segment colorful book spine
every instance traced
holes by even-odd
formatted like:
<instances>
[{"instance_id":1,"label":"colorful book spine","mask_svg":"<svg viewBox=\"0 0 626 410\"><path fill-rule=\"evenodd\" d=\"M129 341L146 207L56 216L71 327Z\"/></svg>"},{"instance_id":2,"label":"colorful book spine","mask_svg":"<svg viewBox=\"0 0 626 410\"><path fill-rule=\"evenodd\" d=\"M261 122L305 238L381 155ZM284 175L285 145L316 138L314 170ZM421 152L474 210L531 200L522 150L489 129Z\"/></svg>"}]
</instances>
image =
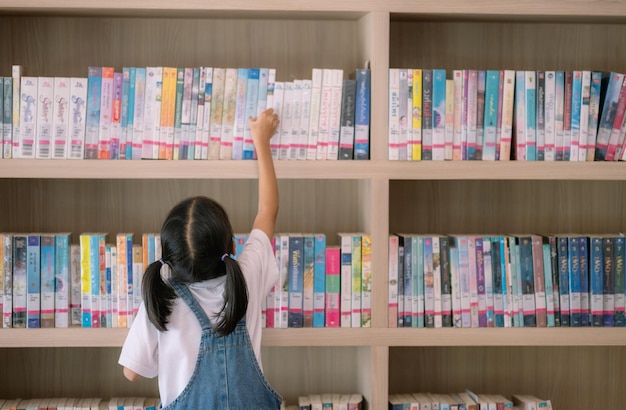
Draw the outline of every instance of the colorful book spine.
<instances>
[{"instance_id":1,"label":"colorful book spine","mask_svg":"<svg viewBox=\"0 0 626 410\"><path fill-rule=\"evenodd\" d=\"M66 328L70 325L69 318L70 284L70 234L66 233L59 233L54 236L54 249L55 261L53 285L54 293L54 326L58 328Z\"/></svg>"},{"instance_id":2,"label":"colorful book spine","mask_svg":"<svg viewBox=\"0 0 626 410\"><path fill-rule=\"evenodd\" d=\"M3 118L2 125L2 136L3 142L2 157L6 159L12 158L13 138L12 116L13 110L13 77L4 77L2 86L3 90L3 97L2 114Z\"/></svg>"},{"instance_id":3,"label":"colorful book spine","mask_svg":"<svg viewBox=\"0 0 626 410\"><path fill-rule=\"evenodd\" d=\"M486 327L495 327L494 291L493 266L493 252L491 238L489 237L483 237L483 257L485 290L486 308Z\"/></svg>"},{"instance_id":4,"label":"colorful book spine","mask_svg":"<svg viewBox=\"0 0 626 410\"><path fill-rule=\"evenodd\" d=\"M598 124L600 109L601 88L602 80L602 73L594 70L591 74L589 97L589 112L588 125L586 161L593 161L595 156L595 150L598 131Z\"/></svg>"},{"instance_id":5,"label":"colorful book spine","mask_svg":"<svg viewBox=\"0 0 626 410\"><path fill-rule=\"evenodd\" d=\"M580 148L581 115L582 97L582 71L576 70L572 72L572 86L571 111L570 144L569 142L570 152L569 161L578 161L578 159Z\"/></svg>"},{"instance_id":6,"label":"colorful book spine","mask_svg":"<svg viewBox=\"0 0 626 410\"><path fill-rule=\"evenodd\" d=\"M212 121L212 101L213 77L214 67L205 67L205 74L204 111L202 127L201 148L201 159L208 159L208 154Z\"/></svg>"},{"instance_id":7,"label":"colorful book spine","mask_svg":"<svg viewBox=\"0 0 626 410\"><path fill-rule=\"evenodd\" d=\"M82 298L81 263L81 248L80 244L70 244L70 268L69 273L70 277L69 284L69 324L72 326L82 326L82 319L81 302Z\"/></svg>"},{"instance_id":8,"label":"colorful book spine","mask_svg":"<svg viewBox=\"0 0 626 410\"><path fill-rule=\"evenodd\" d=\"M27 313L27 319L26 328L41 328L41 278L40 274L41 260L40 235L30 233L27 237L27 261L26 265L27 293L26 307Z\"/></svg>"},{"instance_id":9,"label":"colorful book spine","mask_svg":"<svg viewBox=\"0 0 626 410\"><path fill-rule=\"evenodd\" d=\"M536 119L536 96L537 92L536 87L536 71L525 71L525 102L526 106L525 113L525 129L525 159L528 161L535 161L537 157Z\"/></svg>"},{"instance_id":10,"label":"colorful book spine","mask_svg":"<svg viewBox=\"0 0 626 410\"><path fill-rule=\"evenodd\" d=\"M411 323L413 327L423 328L425 326L424 319L425 312L424 291L424 237L420 235L414 235L411 242L412 247L411 258L411 263L413 295L413 305L411 309L412 317Z\"/></svg>"},{"instance_id":11,"label":"colorful book spine","mask_svg":"<svg viewBox=\"0 0 626 410\"><path fill-rule=\"evenodd\" d=\"M438 328L442 328L442 297L441 274L440 245L439 236L432 236L433 264L433 281L434 327Z\"/></svg>"},{"instance_id":12,"label":"colorful book spine","mask_svg":"<svg viewBox=\"0 0 626 410\"><path fill-rule=\"evenodd\" d=\"M392 328L394 327L398 327L398 275L398 267L399 261L398 257L399 249L399 239L398 235L391 234L393 235L389 235L388 244L389 255L388 270L388 327Z\"/></svg>"},{"instance_id":13,"label":"colorful book spine","mask_svg":"<svg viewBox=\"0 0 626 410\"><path fill-rule=\"evenodd\" d=\"M190 118L188 134L188 146L186 159L191 160L195 159L196 143L198 124L199 93L200 79L200 68L195 66L192 70L191 102L190 107Z\"/></svg>"},{"instance_id":14,"label":"colorful book spine","mask_svg":"<svg viewBox=\"0 0 626 410\"><path fill-rule=\"evenodd\" d=\"M623 139L621 137L621 132L626 114L626 81L622 81L616 106L615 107L609 140L604 159L607 161L611 161L618 160L620 156L623 143Z\"/></svg>"},{"instance_id":15,"label":"colorful book spine","mask_svg":"<svg viewBox=\"0 0 626 410\"><path fill-rule=\"evenodd\" d=\"M540 235L531 235L531 249L533 264L534 287L535 297L536 327L547 327L547 311L546 292L544 266L543 241Z\"/></svg>"},{"instance_id":16,"label":"colorful book spine","mask_svg":"<svg viewBox=\"0 0 626 410\"><path fill-rule=\"evenodd\" d=\"M98 135L97 152L97 159L109 159L110 155L110 140L113 98L114 67L102 67L101 70L100 114Z\"/></svg>"},{"instance_id":17,"label":"colorful book spine","mask_svg":"<svg viewBox=\"0 0 626 410\"><path fill-rule=\"evenodd\" d=\"M51 158L52 137L54 108L54 77L38 77L37 109L36 134L35 141L35 157L38 159L47 159Z\"/></svg>"},{"instance_id":18,"label":"colorful book spine","mask_svg":"<svg viewBox=\"0 0 626 410\"><path fill-rule=\"evenodd\" d=\"M388 106L388 160L399 160L400 156L399 150L400 130L400 69L394 68L389 68L389 75ZM320 124L322 124L323 116L320 114ZM324 92L322 96L324 101Z\"/></svg>"},{"instance_id":19,"label":"colorful book spine","mask_svg":"<svg viewBox=\"0 0 626 410\"><path fill-rule=\"evenodd\" d=\"M497 127L498 111L499 94L498 96L500 72L496 70L487 70L486 73L485 99L484 118L484 129L483 150L482 159L485 160L496 160Z\"/></svg>"},{"instance_id":20,"label":"colorful book spine","mask_svg":"<svg viewBox=\"0 0 626 410\"><path fill-rule=\"evenodd\" d=\"M2 323L1 328L12 328L13 300L13 234L4 233L0 235L0 253L2 254L0 263L2 271L0 273L1 280L2 282L0 286L2 290L0 297L2 300Z\"/></svg>"},{"instance_id":21,"label":"colorful book spine","mask_svg":"<svg viewBox=\"0 0 626 410\"><path fill-rule=\"evenodd\" d=\"M225 74L223 107L222 120L222 133L220 141L220 148L219 159L225 160L229 160L240 156L240 152L234 153L234 141L236 118L236 111L238 99L238 69L234 68L226 68ZM241 155L243 151L243 145Z\"/></svg>"},{"instance_id":22,"label":"colorful book spine","mask_svg":"<svg viewBox=\"0 0 626 410\"><path fill-rule=\"evenodd\" d=\"M12 107L12 137L13 141L11 157L14 158L19 158L20 154L19 149L20 149L19 140L20 142L21 105L22 98L21 89L22 66L18 65L12 65L12 86L13 90Z\"/></svg>"},{"instance_id":23,"label":"colorful book spine","mask_svg":"<svg viewBox=\"0 0 626 410\"><path fill-rule=\"evenodd\" d=\"M270 145L272 157L275 160L279 159L281 142L282 126L283 128L284 107L285 83L277 81L274 84L274 91L273 106L274 112L278 115L281 120L278 125L274 134L270 141ZM309 159L315 159L314 157Z\"/></svg>"},{"instance_id":24,"label":"colorful book spine","mask_svg":"<svg viewBox=\"0 0 626 410\"><path fill-rule=\"evenodd\" d=\"M40 322L41 328L48 328L55 327L55 278L56 274L55 270L56 266L55 245L55 234L42 234L40 238L40 297L41 303Z\"/></svg>"},{"instance_id":25,"label":"colorful book spine","mask_svg":"<svg viewBox=\"0 0 626 410\"><path fill-rule=\"evenodd\" d=\"M545 71L544 90L544 109L543 113L544 123L544 161L555 161L555 123L556 75L555 71Z\"/></svg>"},{"instance_id":26,"label":"colorful book spine","mask_svg":"<svg viewBox=\"0 0 626 410\"><path fill-rule=\"evenodd\" d=\"M141 151L141 159L158 159L158 148L160 129L160 121L163 73L163 67L156 67L150 66L146 68L146 76L144 106L144 116L143 139ZM155 157L155 150L157 154Z\"/></svg>"},{"instance_id":27,"label":"colorful book spine","mask_svg":"<svg viewBox=\"0 0 626 410\"><path fill-rule=\"evenodd\" d=\"M356 69L356 86L355 109L355 119L354 150L354 160L370 159L370 121L371 101L370 97L371 91L371 71L368 69Z\"/></svg>"},{"instance_id":28,"label":"colorful book spine","mask_svg":"<svg viewBox=\"0 0 626 410\"><path fill-rule=\"evenodd\" d=\"M608 327L614 326L615 300L615 277L614 254L614 237L605 237L602 239L603 247L603 326Z\"/></svg>"},{"instance_id":29,"label":"colorful book spine","mask_svg":"<svg viewBox=\"0 0 626 410\"><path fill-rule=\"evenodd\" d=\"M111 124L109 151L109 159L120 159L120 142L122 138L122 101L123 97L124 75L120 72L115 72L113 79L113 92L112 101Z\"/></svg>"},{"instance_id":30,"label":"colorful book spine","mask_svg":"<svg viewBox=\"0 0 626 410\"><path fill-rule=\"evenodd\" d=\"M513 132L514 102L515 80L515 72L512 70L504 70L503 83L502 121L500 141L500 150L498 158L500 160L509 160L511 156L511 148Z\"/></svg>"},{"instance_id":31,"label":"colorful book spine","mask_svg":"<svg viewBox=\"0 0 626 410\"><path fill-rule=\"evenodd\" d=\"M474 159L478 160L482 160L484 140L484 122L485 100L486 76L486 70L477 70L477 76L476 121L476 154Z\"/></svg>"},{"instance_id":32,"label":"colorful book spine","mask_svg":"<svg viewBox=\"0 0 626 410\"><path fill-rule=\"evenodd\" d=\"M343 89L341 106L339 148L339 160L352 160L354 155L355 114L356 80L346 79L343 82Z\"/></svg>"},{"instance_id":33,"label":"colorful book spine","mask_svg":"<svg viewBox=\"0 0 626 410\"><path fill-rule=\"evenodd\" d=\"M599 120L595 151L595 160L604 161L607 151L615 118L615 114L625 74L612 72L602 81L607 85L602 87L607 91L601 95L602 100L601 103L602 106Z\"/></svg>"},{"instance_id":34,"label":"colorful book spine","mask_svg":"<svg viewBox=\"0 0 626 410\"><path fill-rule=\"evenodd\" d=\"M232 152L232 159L237 160L243 159L243 148L244 132L247 120L246 115L246 104L248 73L248 69L244 68L239 68L237 73L237 89L236 94L234 128Z\"/></svg>"},{"instance_id":35,"label":"colorful book spine","mask_svg":"<svg viewBox=\"0 0 626 410\"><path fill-rule=\"evenodd\" d=\"M325 308L326 286L326 236L323 234L316 234L314 237L314 261L313 284L313 327L325 327Z\"/></svg>"},{"instance_id":36,"label":"colorful book spine","mask_svg":"<svg viewBox=\"0 0 626 410\"><path fill-rule=\"evenodd\" d=\"M603 276L604 271L603 248L602 238L597 236L592 236L590 239L589 257L590 255L590 302L591 326L595 327L599 327L603 326Z\"/></svg>"},{"instance_id":37,"label":"colorful book spine","mask_svg":"<svg viewBox=\"0 0 626 410\"><path fill-rule=\"evenodd\" d=\"M590 325L590 311L589 288L589 247L588 238L582 235L579 239L579 250L578 248L579 256L580 278L581 300L581 326L586 327Z\"/></svg>"},{"instance_id":38,"label":"colorful book spine","mask_svg":"<svg viewBox=\"0 0 626 410\"><path fill-rule=\"evenodd\" d=\"M371 327L372 305L372 300L371 296L372 292L372 262L371 257L372 247L371 236L367 234L362 234L361 237L361 287L361 327Z\"/></svg>"},{"instance_id":39,"label":"colorful book spine","mask_svg":"<svg viewBox=\"0 0 626 410\"><path fill-rule=\"evenodd\" d=\"M288 327L297 328L303 327L303 297L304 275L304 247L303 238L300 234L289 235L288 285L289 298L288 311Z\"/></svg>"},{"instance_id":40,"label":"colorful book spine","mask_svg":"<svg viewBox=\"0 0 626 410\"><path fill-rule=\"evenodd\" d=\"M575 327L581 327L581 310L580 267L579 242L579 238L575 236L570 236L568 239L568 245L569 267L568 271L569 275L569 281L570 319L570 326Z\"/></svg>"},{"instance_id":41,"label":"colorful book spine","mask_svg":"<svg viewBox=\"0 0 626 410\"><path fill-rule=\"evenodd\" d=\"M588 133L589 123L590 95L591 79L591 71L587 70L582 70L582 76L580 113L579 147L578 161L586 161L587 157L587 152L589 148L588 141L589 137Z\"/></svg>"},{"instance_id":42,"label":"colorful book spine","mask_svg":"<svg viewBox=\"0 0 626 410\"><path fill-rule=\"evenodd\" d=\"M260 70L257 68L250 68L248 71L248 78L246 98L246 118L255 117L257 114L257 109L259 90L259 84ZM254 159L255 157L253 140L251 135L249 123L246 122L244 129L244 134L242 154L242 159Z\"/></svg>"},{"instance_id":43,"label":"colorful book spine","mask_svg":"<svg viewBox=\"0 0 626 410\"><path fill-rule=\"evenodd\" d=\"M442 69L432 69L432 76L433 81L432 92L432 160L445 160L445 123L446 113L445 109L446 105L446 100L445 96L446 92L446 70Z\"/></svg>"},{"instance_id":44,"label":"colorful book spine","mask_svg":"<svg viewBox=\"0 0 626 410\"><path fill-rule=\"evenodd\" d=\"M170 114L170 121L173 131L171 141L172 139L172 160L178 160L183 159L183 155L181 152L181 147L183 136L182 118L183 116L183 107L185 99L185 68L176 68L176 77L174 103L173 108Z\"/></svg>"},{"instance_id":45,"label":"colorful book spine","mask_svg":"<svg viewBox=\"0 0 626 410\"><path fill-rule=\"evenodd\" d=\"M485 250L483 237L477 235L474 239L475 258L476 266L476 285L478 313L478 327L487 327L487 306L485 270Z\"/></svg>"},{"instance_id":46,"label":"colorful book spine","mask_svg":"<svg viewBox=\"0 0 626 410\"><path fill-rule=\"evenodd\" d=\"M423 242L424 246L423 259L424 263L424 327L431 328L435 327L435 297L434 293L433 250L433 242L432 237L425 237Z\"/></svg>"},{"instance_id":47,"label":"colorful book spine","mask_svg":"<svg viewBox=\"0 0 626 410\"><path fill-rule=\"evenodd\" d=\"M86 127L84 145L84 151L85 159L97 159L98 155L98 150L100 113L101 105L102 79L102 67L89 67L87 81L88 81L86 111Z\"/></svg>"},{"instance_id":48,"label":"colorful book spine","mask_svg":"<svg viewBox=\"0 0 626 410\"><path fill-rule=\"evenodd\" d=\"M455 238L451 238L450 245L450 269L452 305L452 326L456 328L462 327L461 310L460 276L459 273L459 250L456 246Z\"/></svg>"},{"instance_id":49,"label":"colorful book spine","mask_svg":"<svg viewBox=\"0 0 626 410\"><path fill-rule=\"evenodd\" d=\"M27 253L28 235L16 234L13 237L13 292L12 297L13 305L12 328L25 328L27 321L27 259Z\"/></svg>"},{"instance_id":50,"label":"colorful book spine","mask_svg":"<svg viewBox=\"0 0 626 410\"><path fill-rule=\"evenodd\" d=\"M291 120L290 127L289 144L287 148L287 159L292 160L298 159L298 155L300 148L300 128L301 110L302 102L303 80L299 79L294 79L292 82L293 85L292 90L292 103L290 106L290 112L289 116Z\"/></svg>"},{"instance_id":51,"label":"colorful book spine","mask_svg":"<svg viewBox=\"0 0 626 410\"><path fill-rule=\"evenodd\" d=\"M433 116L433 70L429 69L423 69L422 72L422 160L433 160L433 124L432 120Z\"/></svg>"},{"instance_id":52,"label":"colorful book spine","mask_svg":"<svg viewBox=\"0 0 626 410\"><path fill-rule=\"evenodd\" d=\"M332 82L330 103L329 116L329 133L327 155L327 159L332 160L338 159L341 121L341 105L343 81L343 69L332 69Z\"/></svg>"},{"instance_id":53,"label":"colorful book spine","mask_svg":"<svg viewBox=\"0 0 626 410\"><path fill-rule=\"evenodd\" d=\"M146 103L146 90L147 68L143 67L137 67L135 71L134 105L133 112L133 125L132 142L131 157L136 160L142 158L143 144L145 131Z\"/></svg>"},{"instance_id":54,"label":"colorful book spine","mask_svg":"<svg viewBox=\"0 0 626 410\"><path fill-rule=\"evenodd\" d=\"M463 129L462 125L463 113L463 107L464 75L464 70L453 70L454 94L454 125L453 148L453 160L461 160L461 148L463 137Z\"/></svg>"},{"instance_id":55,"label":"colorful book spine","mask_svg":"<svg viewBox=\"0 0 626 410\"><path fill-rule=\"evenodd\" d=\"M454 80L450 79L446 79L445 113L446 112L444 123L445 134L444 139L444 160L453 160L454 136L454 103L455 105L454 96Z\"/></svg>"},{"instance_id":56,"label":"colorful book spine","mask_svg":"<svg viewBox=\"0 0 626 410\"><path fill-rule=\"evenodd\" d=\"M536 71L536 102L535 106L536 130L536 160L541 161L545 161L545 112L546 90L546 73L544 70Z\"/></svg>"},{"instance_id":57,"label":"colorful book spine","mask_svg":"<svg viewBox=\"0 0 626 410\"><path fill-rule=\"evenodd\" d=\"M553 277L551 257L551 248L549 243L542 243L542 250L544 273L544 279L546 299L546 313L547 327L555 327L554 289L553 284Z\"/></svg>"},{"instance_id":58,"label":"colorful book spine","mask_svg":"<svg viewBox=\"0 0 626 410\"><path fill-rule=\"evenodd\" d=\"M325 307L326 315L325 321L326 327L341 327L341 299L341 247L330 246L326 248L326 303Z\"/></svg>"},{"instance_id":59,"label":"colorful book spine","mask_svg":"<svg viewBox=\"0 0 626 410\"><path fill-rule=\"evenodd\" d=\"M614 236L614 250L613 254L614 260L614 290L614 326L619 327L626 326L625 309L625 289L626 291L625 278L626 274L625 269L626 247L626 238L622 236Z\"/></svg>"},{"instance_id":60,"label":"colorful book spine","mask_svg":"<svg viewBox=\"0 0 626 410\"><path fill-rule=\"evenodd\" d=\"M302 304L303 308L303 327L313 327L314 299L314 280L315 258L315 239L313 235L306 234L303 238L303 300Z\"/></svg>"},{"instance_id":61,"label":"colorful book spine","mask_svg":"<svg viewBox=\"0 0 626 410\"><path fill-rule=\"evenodd\" d=\"M474 160L478 159L476 154L477 142L477 123L478 101L478 70L467 70L467 83L466 87L467 101L467 116L466 123L467 127L466 142L466 155L465 159L470 160Z\"/></svg>"},{"instance_id":62,"label":"colorful book spine","mask_svg":"<svg viewBox=\"0 0 626 410\"><path fill-rule=\"evenodd\" d=\"M572 123L572 100L574 81L574 71L564 71L564 94L563 113L564 111L563 120L563 138L562 142L563 150L563 161L570 161L571 151L571 147L572 131L571 127Z\"/></svg>"},{"instance_id":63,"label":"colorful book spine","mask_svg":"<svg viewBox=\"0 0 626 410\"><path fill-rule=\"evenodd\" d=\"M341 327L351 327L352 309L352 281L353 277L352 270L352 255L353 248L352 239L352 235L348 234L338 234L340 239L341 253L341 272L340 276L341 280L341 287L340 291L341 299L340 307L341 321Z\"/></svg>"},{"instance_id":64,"label":"colorful book spine","mask_svg":"<svg viewBox=\"0 0 626 410\"><path fill-rule=\"evenodd\" d=\"M81 259L80 257L81 271L81 305L82 327L92 327L92 287L91 272L92 268L91 247L91 235L87 234L81 234L79 239L80 243Z\"/></svg>"}]
</instances>

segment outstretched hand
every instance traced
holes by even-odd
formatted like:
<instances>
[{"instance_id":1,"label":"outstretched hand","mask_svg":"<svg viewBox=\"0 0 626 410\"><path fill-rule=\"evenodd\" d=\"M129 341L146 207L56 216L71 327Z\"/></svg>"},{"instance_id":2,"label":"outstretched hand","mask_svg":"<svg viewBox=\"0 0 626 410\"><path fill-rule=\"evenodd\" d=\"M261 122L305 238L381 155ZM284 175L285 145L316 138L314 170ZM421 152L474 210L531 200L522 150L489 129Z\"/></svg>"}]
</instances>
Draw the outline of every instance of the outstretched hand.
<instances>
[{"instance_id":1,"label":"outstretched hand","mask_svg":"<svg viewBox=\"0 0 626 410\"><path fill-rule=\"evenodd\" d=\"M260 113L257 117L249 117L249 124L255 147L259 147L262 144L268 143L274 134L279 123L279 118L272 108L270 108Z\"/></svg>"}]
</instances>

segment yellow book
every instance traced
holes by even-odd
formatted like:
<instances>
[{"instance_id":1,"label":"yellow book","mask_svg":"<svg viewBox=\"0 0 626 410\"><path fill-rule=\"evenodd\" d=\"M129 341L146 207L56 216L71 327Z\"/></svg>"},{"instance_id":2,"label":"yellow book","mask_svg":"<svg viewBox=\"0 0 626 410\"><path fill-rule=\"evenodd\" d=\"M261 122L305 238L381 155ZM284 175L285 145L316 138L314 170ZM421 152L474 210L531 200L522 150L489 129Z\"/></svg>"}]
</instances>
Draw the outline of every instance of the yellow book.
<instances>
[{"instance_id":1,"label":"yellow book","mask_svg":"<svg viewBox=\"0 0 626 410\"><path fill-rule=\"evenodd\" d=\"M412 146L412 160L422 160L422 69L413 69L412 82L413 80L412 89Z\"/></svg>"},{"instance_id":2,"label":"yellow book","mask_svg":"<svg viewBox=\"0 0 626 410\"><path fill-rule=\"evenodd\" d=\"M158 159L172 159L172 144L169 140L170 130L173 134L173 118L175 99L175 94L176 68L168 67L164 67L162 77L161 105L160 120L160 129L158 141Z\"/></svg>"}]
</instances>

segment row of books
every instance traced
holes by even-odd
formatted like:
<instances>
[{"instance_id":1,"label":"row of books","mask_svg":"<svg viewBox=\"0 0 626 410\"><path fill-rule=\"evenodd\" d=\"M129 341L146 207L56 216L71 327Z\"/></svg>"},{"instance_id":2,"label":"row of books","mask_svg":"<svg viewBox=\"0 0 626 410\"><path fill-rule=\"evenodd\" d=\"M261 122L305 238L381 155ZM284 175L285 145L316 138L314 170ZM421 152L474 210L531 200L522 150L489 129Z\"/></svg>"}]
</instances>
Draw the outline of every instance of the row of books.
<instances>
[{"instance_id":1,"label":"row of books","mask_svg":"<svg viewBox=\"0 0 626 410\"><path fill-rule=\"evenodd\" d=\"M582 70L565 71L561 70L518 71L512 70L476 70L472 69L452 70L450 79L445 69L410 69L390 68L389 73L389 160L500 160L545 161L604 161L626 160L626 124L626 84L623 73Z\"/></svg>"},{"instance_id":2,"label":"row of books","mask_svg":"<svg viewBox=\"0 0 626 410\"><path fill-rule=\"evenodd\" d=\"M363 399L362 395L357 393L349 394L344 394L331 393L327 394L312 394L298 396L298 405L290 405L284 402L280 409L293 410L361 410L363 407Z\"/></svg>"},{"instance_id":3,"label":"row of books","mask_svg":"<svg viewBox=\"0 0 626 410\"><path fill-rule=\"evenodd\" d=\"M197 160L202 159L255 159L254 148L248 120L269 107L278 112L281 122L271 142L273 158L286 160L369 159L370 92L371 75L369 69L357 69L349 79L344 79L344 69L312 68L312 78L277 82L275 68L165 67L123 67L122 72L115 72L114 67L89 67L87 77L43 77L25 76L21 66L15 65L11 77L0 77L0 137L3 158L71 159L151 159Z\"/></svg>"},{"instance_id":4,"label":"row of books","mask_svg":"<svg viewBox=\"0 0 626 410\"><path fill-rule=\"evenodd\" d=\"M141 292L141 278L148 265L160 258L160 234L142 233L140 244L133 243L133 233L119 233L115 235L115 243L108 243L106 233L85 233L80 235L78 244L70 243L70 233L43 233L20 234L0 233L0 308L3 328L38 328L78 326L87 327L130 327L142 301ZM341 246L326 246L326 236L322 234L277 234L274 239L275 253L280 272L280 279L264 301L262 312L263 326L275 328L300 327L371 327L371 241L369 235L353 233L338 234ZM238 255L242 250L248 236L237 233L235 240ZM168 275L168 266L164 266L164 276Z\"/></svg>"},{"instance_id":5,"label":"row of books","mask_svg":"<svg viewBox=\"0 0 626 410\"><path fill-rule=\"evenodd\" d=\"M515 394L510 397L499 394L478 394L468 390L458 393L447 393L443 394L427 393L413 393L403 394L397 393L389 395L389 410L502 410L506 409L535 410L543 409L548 410L552 410L552 404L550 400L542 399L534 395Z\"/></svg>"},{"instance_id":6,"label":"row of books","mask_svg":"<svg viewBox=\"0 0 626 410\"><path fill-rule=\"evenodd\" d=\"M71 398L17 399L0 400L0 409L3 410L158 410L160 407L160 398L155 398L128 397L126 398L112 398L108 400L100 398Z\"/></svg>"},{"instance_id":7,"label":"row of books","mask_svg":"<svg viewBox=\"0 0 626 410\"><path fill-rule=\"evenodd\" d=\"M626 325L625 312L625 278L626 238L620 234L592 235L559 234L553 235L520 234L512 235L431 235L391 234L389 240L389 327L540 327L571 326L621 327Z\"/></svg>"}]
</instances>

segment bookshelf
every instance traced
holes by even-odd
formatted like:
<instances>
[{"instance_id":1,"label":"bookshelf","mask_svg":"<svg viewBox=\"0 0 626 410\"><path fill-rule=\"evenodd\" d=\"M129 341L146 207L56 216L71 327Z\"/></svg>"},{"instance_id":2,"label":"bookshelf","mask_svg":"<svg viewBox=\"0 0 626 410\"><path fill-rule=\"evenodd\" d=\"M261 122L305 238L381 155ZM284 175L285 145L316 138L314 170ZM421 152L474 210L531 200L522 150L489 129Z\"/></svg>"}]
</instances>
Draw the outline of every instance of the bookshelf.
<instances>
[{"instance_id":1,"label":"bookshelf","mask_svg":"<svg viewBox=\"0 0 626 410\"><path fill-rule=\"evenodd\" d=\"M299 394L337 390L363 393L369 409L387 409L387 394L411 391L453 391L467 388L488 393L530 393L550 398L557 409L618 408L626 399L621 383L626 376L626 329L387 329L387 236L390 231L425 233L439 232L574 231L626 231L626 172L622 163L391 162L387 160L387 68L392 67L551 69L596 69L626 72L622 50L626 49L626 1L450 0L435 2L402 0L390 1L323 0L315 2L278 0L243 1L153 0L84 2L77 0L4 0L0 6L0 37L5 39L0 73L8 76L12 64L23 64L26 75L85 76L88 65L135 66L275 66L279 80L309 77L312 67L342 68L346 74L370 60L372 72L371 160L338 162L280 161L276 163L282 199L277 231L324 232L332 243L340 231L368 231L373 237L373 313L371 329L265 329L262 364L270 381L292 404ZM243 161L98 161L0 160L0 231L67 231L77 235L82 231L156 232L170 207L185 196L202 193L214 197L228 209L236 231L243 231L253 222L256 200L256 166ZM116 362L127 331L120 329L4 329L0 331L0 363L15 371L0 378L0 397L156 395L156 381L127 384Z\"/></svg>"}]
</instances>

